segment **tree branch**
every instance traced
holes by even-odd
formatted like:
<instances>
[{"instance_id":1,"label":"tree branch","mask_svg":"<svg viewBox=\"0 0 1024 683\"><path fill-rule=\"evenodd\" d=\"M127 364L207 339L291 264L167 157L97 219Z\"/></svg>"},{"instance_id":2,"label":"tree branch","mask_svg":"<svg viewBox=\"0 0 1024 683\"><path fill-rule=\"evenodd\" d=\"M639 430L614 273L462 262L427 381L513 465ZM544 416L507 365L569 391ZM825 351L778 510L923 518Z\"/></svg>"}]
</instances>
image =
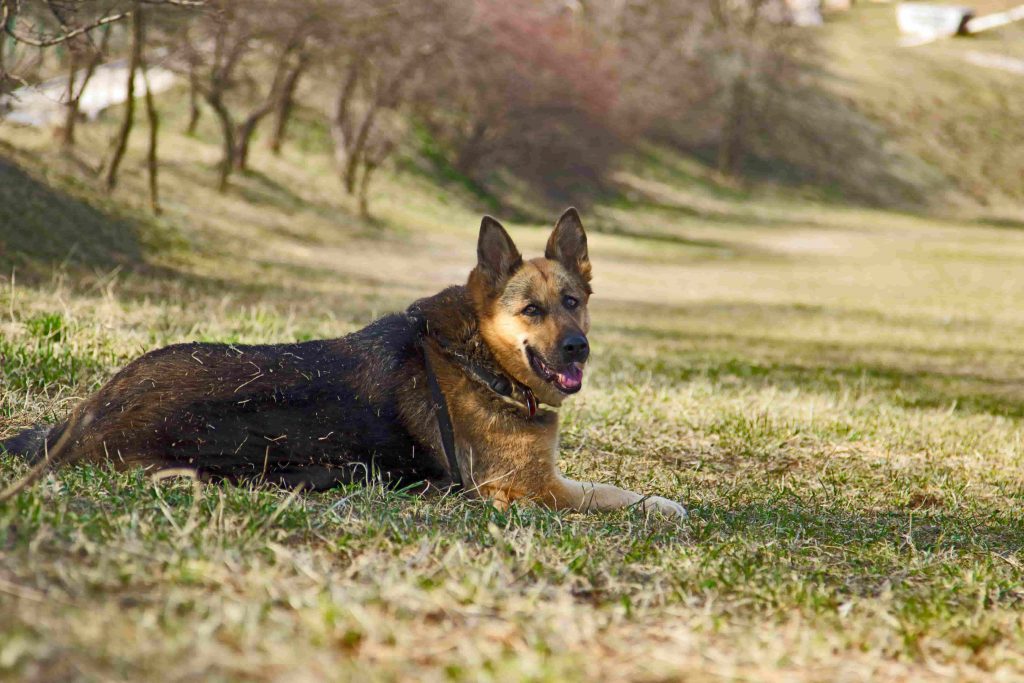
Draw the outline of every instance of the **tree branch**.
<instances>
[{"instance_id":1,"label":"tree branch","mask_svg":"<svg viewBox=\"0 0 1024 683\"><path fill-rule=\"evenodd\" d=\"M104 17L86 25L57 36L35 39L20 35L11 27L7 26L8 14L7 5L3 4L4 11L0 19L3 23L3 30L17 42L36 47L48 47L60 44L105 25L117 22L132 15L131 10Z\"/></svg>"}]
</instances>

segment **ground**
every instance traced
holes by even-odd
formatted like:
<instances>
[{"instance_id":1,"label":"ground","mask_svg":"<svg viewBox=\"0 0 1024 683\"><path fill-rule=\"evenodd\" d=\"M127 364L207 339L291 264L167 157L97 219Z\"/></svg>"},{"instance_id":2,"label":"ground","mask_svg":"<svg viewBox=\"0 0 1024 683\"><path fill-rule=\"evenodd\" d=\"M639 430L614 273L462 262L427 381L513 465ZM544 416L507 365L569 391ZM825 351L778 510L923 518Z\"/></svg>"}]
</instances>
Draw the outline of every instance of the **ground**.
<instances>
[{"instance_id":1,"label":"ground","mask_svg":"<svg viewBox=\"0 0 1024 683\"><path fill-rule=\"evenodd\" d=\"M561 514L521 505L505 513L460 497L426 500L374 487L305 494L195 484L82 467L60 471L0 508L0 672L13 679L564 680L1015 680L1024 677L1022 462L1024 374L1018 358L1024 329L1024 224L1011 219L957 220L842 205L772 190L753 192L723 186L694 161L654 148L617 175L620 195L584 210L595 271L593 359L585 388L563 411L562 467L570 474L681 500L691 512L681 525L630 511L601 515ZM374 221L360 221L323 155L309 153L323 132L311 126L277 159L256 146L252 173L238 177L226 197L214 192L216 141L210 120L196 140L179 135L181 120L170 116L164 146L164 216L147 217L141 147L129 156L122 187L107 199L81 169L95 164L110 127L86 127L76 161L57 155L49 138L28 129L0 126L0 153L22 167L0 166L0 256L9 280L0 290L0 435L58 416L146 349L186 340L262 342L340 335L463 278L472 264L480 210L462 195L412 172L382 176L372 198ZM507 223L526 255L540 253L549 225ZM25 471L9 456L0 465L5 484Z\"/></svg>"}]
</instances>

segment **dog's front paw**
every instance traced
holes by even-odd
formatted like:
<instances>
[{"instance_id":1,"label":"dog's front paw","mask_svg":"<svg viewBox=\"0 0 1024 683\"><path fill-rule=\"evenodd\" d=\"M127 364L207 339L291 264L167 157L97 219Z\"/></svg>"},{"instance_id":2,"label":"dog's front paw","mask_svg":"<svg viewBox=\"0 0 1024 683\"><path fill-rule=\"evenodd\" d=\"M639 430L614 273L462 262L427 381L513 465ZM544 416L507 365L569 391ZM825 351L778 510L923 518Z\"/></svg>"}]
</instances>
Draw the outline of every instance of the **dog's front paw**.
<instances>
[{"instance_id":1,"label":"dog's front paw","mask_svg":"<svg viewBox=\"0 0 1024 683\"><path fill-rule=\"evenodd\" d=\"M651 496L646 498L642 502L642 507L645 512L660 514L670 518L681 520L687 518L688 514L686 510L683 506L676 502L660 496Z\"/></svg>"}]
</instances>

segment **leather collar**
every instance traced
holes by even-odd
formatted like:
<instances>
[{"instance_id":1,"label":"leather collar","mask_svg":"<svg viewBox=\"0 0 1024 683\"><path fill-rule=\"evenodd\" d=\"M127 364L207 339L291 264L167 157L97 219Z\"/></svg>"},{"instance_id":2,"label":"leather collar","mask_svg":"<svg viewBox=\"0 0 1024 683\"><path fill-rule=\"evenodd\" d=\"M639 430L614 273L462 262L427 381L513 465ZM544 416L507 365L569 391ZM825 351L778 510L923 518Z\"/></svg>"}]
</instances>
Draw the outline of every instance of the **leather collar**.
<instances>
[{"instance_id":1,"label":"leather collar","mask_svg":"<svg viewBox=\"0 0 1024 683\"><path fill-rule=\"evenodd\" d=\"M421 336L432 340L445 358L461 367L469 377L503 399L525 409L530 420L535 417L541 405L529 387L511 377L497 367L497 363L492 359L475 359L431 327L420 309L413 307L407 312L418 324Z\"/></svg>"},{"instance_id":2,"label":"leather collar","mask_svg":"<svg viewBox=\"0 0 1024 683\"><path fill-rule=\"evenodd\" d=\"M438 334L431 334L429 327L425 335L434 341L438 348L447 359L460 366L474 380L499 396L526 409L529 419L535 417L537 413L539 404L532 390L527 386L513 379L503 372L470 358L456 349Z\"/></svg>"}]
</instances>

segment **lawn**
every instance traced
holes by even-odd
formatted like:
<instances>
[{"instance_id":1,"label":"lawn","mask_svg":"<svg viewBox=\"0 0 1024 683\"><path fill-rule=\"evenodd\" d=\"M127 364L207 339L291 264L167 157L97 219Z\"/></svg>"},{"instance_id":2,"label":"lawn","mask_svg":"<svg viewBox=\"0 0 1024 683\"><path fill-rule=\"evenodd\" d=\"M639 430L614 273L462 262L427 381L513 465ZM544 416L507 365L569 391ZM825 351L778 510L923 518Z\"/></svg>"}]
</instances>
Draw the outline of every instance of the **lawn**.
<instances>
[{"instance_id":1,"label":"lawn","mask_svg":"<svg viewBox=\"0 0 1024 683\"><path fill-rule=\"evenodd\" d=\"M689 160L661 152L617 175L621 195L584 211L595 271L593 366L583 392L563 410L562 467L569 473L683 501L691 514L682 525L629 512L599 515L561 514L521 505L505 513L458 497L425 500L372 486L298 495L79 467L61 470L0 508L0 671L12 679L161 680L856 680L991 680L1024 678L1022 469L1024 225L1013 221L957 222L723 187ZM480 210L458 191L413 174L383 175L371 199L375 220L362 222L340 190L327 156L292 144L280 159L256 148L252 167L223 198L212 189L217 146L210 120L196 139L184 138L172 116L164 146L164 216L146 216L140 146L129 155L123 185L108 199L80 171L96 162L110 126L83 127L81 152L69 161L42 134L0 125L0 152L24 170L0 166L0 246L6 281L0 287L0 435L60 416L138 353L188 339L267 343L339 335L464 278L473 262ZM540 253L548 226L508 224L526 254ZM5 484L26 470L9 457L0 463ZM15 213L14 200L37 208Z\"/></svg>"}]
</instances>

